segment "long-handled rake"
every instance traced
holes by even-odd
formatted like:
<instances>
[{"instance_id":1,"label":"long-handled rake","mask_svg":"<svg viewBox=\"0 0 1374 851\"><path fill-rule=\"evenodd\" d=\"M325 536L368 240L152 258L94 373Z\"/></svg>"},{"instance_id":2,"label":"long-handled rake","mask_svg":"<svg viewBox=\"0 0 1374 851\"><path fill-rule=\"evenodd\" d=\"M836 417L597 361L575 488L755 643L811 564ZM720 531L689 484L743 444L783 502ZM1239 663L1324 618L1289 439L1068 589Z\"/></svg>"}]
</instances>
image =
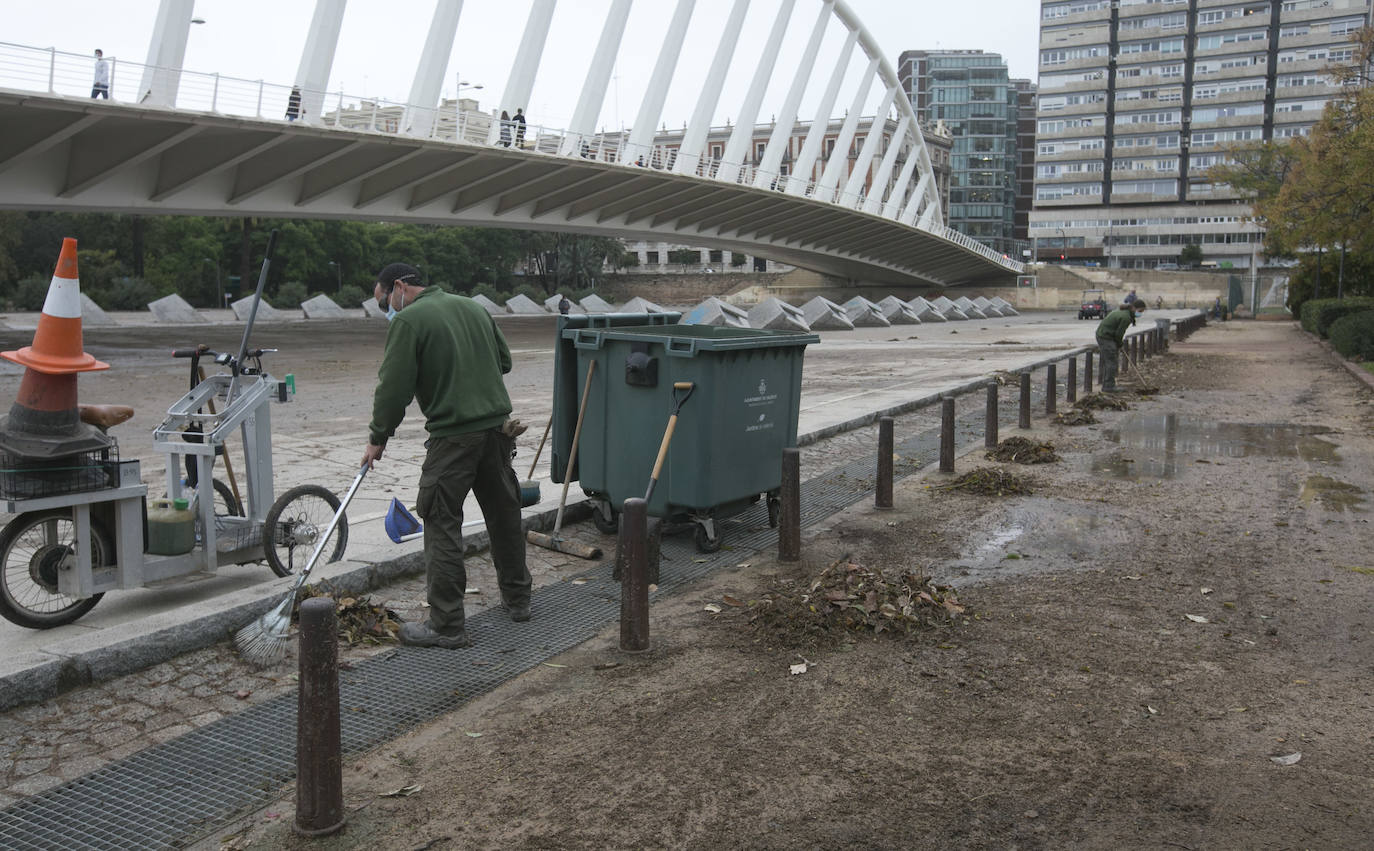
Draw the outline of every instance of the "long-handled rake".
<instances>
[{"instance_id":1,"label":"long-handled rake","mask_svg":"<svg viewBox=\"0 0 1374 851\"><path fill-rule=\"evenodd\" d=\"M235 637L235 643L241 655L252 663L265 666L279 660L284 654L289 643L289 631L291 615L296 598L345 512L368 470L366 463L360 469L342 500L339 508L318 540L309 560L299 573L295 582L279 605L239 630Z\"/></svg>"}]
</instances>

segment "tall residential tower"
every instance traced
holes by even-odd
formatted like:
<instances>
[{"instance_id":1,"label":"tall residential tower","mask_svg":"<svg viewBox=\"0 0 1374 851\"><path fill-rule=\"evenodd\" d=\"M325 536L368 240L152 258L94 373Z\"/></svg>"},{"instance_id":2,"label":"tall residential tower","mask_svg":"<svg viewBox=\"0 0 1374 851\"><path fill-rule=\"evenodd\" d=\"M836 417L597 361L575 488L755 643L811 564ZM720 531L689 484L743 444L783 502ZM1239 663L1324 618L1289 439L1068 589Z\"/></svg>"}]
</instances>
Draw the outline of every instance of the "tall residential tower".
<instances>
[{"instance_id":1,"label":"tall residential tower","mask_svg":"<svg viewBox=\"0 0 1374 851\"><path fill-rule=\"evenodd\" d=\"M1042 0L1034 207L1029 230L1040 259L1059 257L1141 269L1176 260L1185 243L1200 244L1206 260L1246 268L1260 249L1263 232L1249 220L1250 209L1228 187L1212 185L1206 170L1223 160L1228 144L1306 136L1335 91L1327 66L1351 60L1354 34L1369 21L1369 0Z\"/></svg>"}]
</instances>

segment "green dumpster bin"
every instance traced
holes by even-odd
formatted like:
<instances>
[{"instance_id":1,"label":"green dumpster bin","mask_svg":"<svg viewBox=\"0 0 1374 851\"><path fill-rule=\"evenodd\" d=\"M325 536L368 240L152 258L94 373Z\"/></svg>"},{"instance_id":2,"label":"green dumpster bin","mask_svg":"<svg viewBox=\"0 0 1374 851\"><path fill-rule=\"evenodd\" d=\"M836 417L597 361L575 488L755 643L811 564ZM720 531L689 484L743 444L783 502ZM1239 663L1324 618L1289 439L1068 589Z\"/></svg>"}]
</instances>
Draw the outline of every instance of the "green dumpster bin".
<instances>
[{"instance_id":1,"label":"green dumpster bin","mask_svg":"<svg viewBox=\"0 0 1374 851\"><path fill-rule=\"evenodd\" d=\"M623 500L644 495L672 408L673 384L691 381L695 391L680 413L672 442L647 512L652 516L695 524L697 548L707 552L720 548L719 520L743 510L762 497L768 498L770 520L776 522L782 450L796 444L804 347L820 340L816 334L694 325L566 328L561 334L577 354L574 380L556 380L554 409L577 408L590 363L596 362L577 458L580 484L597 505L594 517L601 531L614 532Z\"/></svg>"}]
</instances>

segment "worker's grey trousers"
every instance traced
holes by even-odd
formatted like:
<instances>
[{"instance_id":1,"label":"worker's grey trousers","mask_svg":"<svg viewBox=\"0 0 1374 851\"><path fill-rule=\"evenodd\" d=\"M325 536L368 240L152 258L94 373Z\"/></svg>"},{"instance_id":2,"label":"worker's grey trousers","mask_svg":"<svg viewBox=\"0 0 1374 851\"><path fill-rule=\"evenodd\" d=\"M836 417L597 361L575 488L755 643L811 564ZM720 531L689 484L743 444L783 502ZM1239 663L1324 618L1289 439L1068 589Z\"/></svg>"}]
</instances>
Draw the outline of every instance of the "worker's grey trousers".
<instances>
[{"instance_id":1,"label":"worker's grey trousers","mask_svg":"<svg viewBox=\"0 0 1374 851\"><path fill-rule=\"evenodd\" d=\"M526 565L525 540L521 526L521 506L518 480L510 462L514 440L495 429L429 440L420 479L417 510L424 523L424 539L430 627L441 634L454 634L464 627L464 598L467 584L462 531L464 502L470 490L477 497L491 541L491 554L503 600L509 605L528 604L531 591L531 578Z\"/></svg>"},{"instance_id":2,"label":"worker's grey trousers","mask_svg":"<svg viewBox=\"0 0 1374 851\"><path fill-rule=\"evenodd\" d=\"M1097 342L1101 354L1102 364L1101 386L1105 390L1114 390L1116 386L1118 364L1119 344L1114 340L1098 337Z\"/></svg>"}]
</instances>

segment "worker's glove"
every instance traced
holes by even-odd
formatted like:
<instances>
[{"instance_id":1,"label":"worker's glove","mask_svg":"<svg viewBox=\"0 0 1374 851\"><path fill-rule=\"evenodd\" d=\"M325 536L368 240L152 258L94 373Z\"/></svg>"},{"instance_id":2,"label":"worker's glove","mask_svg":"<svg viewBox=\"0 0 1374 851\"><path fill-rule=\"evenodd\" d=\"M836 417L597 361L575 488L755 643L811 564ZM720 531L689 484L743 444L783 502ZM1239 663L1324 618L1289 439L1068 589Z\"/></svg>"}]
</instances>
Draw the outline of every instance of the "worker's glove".
<instances>
[{"instance_id":1,"label":"worker's glove","mask_svg":"<svg viewBox=\"0 0 1374 851\"><path fill-rule=\"evenodd\" d=\"M513 439L523 434L529 428L517 419L509 419L501 425L500 431L507 436Z\"/></svg>"}]
</instances>

